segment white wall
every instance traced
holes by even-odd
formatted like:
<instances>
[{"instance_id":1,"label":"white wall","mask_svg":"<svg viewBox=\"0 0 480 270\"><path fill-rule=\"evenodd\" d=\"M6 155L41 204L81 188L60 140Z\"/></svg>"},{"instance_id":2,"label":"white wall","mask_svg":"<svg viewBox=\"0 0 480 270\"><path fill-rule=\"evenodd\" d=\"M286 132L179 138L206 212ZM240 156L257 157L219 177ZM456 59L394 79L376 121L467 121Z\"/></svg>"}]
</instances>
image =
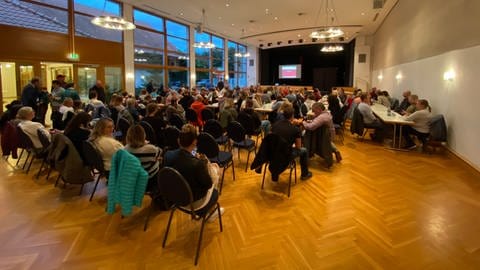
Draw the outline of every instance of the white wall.
<instances>
[{"instance_id":1,"label":"white wall","mask_svg":"<svg viewBox=\"0 0 480 270\"><path fill-rule=\"evenodd\" d=\"M256 47L248 45L247 50L250 55L247 59L247 86L254 85L258 84L258 55L259 49ZM251 66L250 65L250 60L252 60L253 58L254 64L255 65Z\"/></svg>"},{"instance_id":2,"label":"white wall","mask_svg":"<svg viewBox=\"0 0 480 270\"><path fill-rule=\"evenodd\" d=\"M421 98L427 99L430 103L434 113L440 113L445 116L448 128L448 144L451 149L480 169L480 121L479 117L480 97L479 85L480 63L480 45L470 48L452 51L436 56L373 71L372 80L373 85L388 91L394 96L399 98L403 90L408 89ZM444 81L443 76L445 72L453 69L456 75L455 79L451 81ZM399 81L395 78L399 73L403 76ZM382 81L377 77L381 74L383 77Z\"/></svg>"},{"instance_id":3,"label":"white wall","mask_svg":"<svg viewBox=\"0 0 480 270\"><path fill-rule=\"evenodd\" d=\"M371 47L366 44L366 36L360 36L356 38L355 44L354 67L354 75L353 86L360 89L368 89L370 85L371 79ZM366 54L366 63L359 63L359 54Z\"/></svg>"}]
</instances>

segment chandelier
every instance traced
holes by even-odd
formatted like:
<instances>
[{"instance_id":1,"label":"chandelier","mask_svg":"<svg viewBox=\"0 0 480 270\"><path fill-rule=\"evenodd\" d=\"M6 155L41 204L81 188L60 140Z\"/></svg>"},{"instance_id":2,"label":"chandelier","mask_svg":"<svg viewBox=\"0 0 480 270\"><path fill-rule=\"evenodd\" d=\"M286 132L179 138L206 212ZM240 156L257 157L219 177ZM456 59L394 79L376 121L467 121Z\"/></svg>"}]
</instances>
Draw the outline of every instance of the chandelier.
<instances>
[{"instance_id":1,"label":"chandelier","mask_svg":"<svg viewBox=\"0 0 480 270\"><path fill-rule=\"evenodd\" d=\"M321 39L329 39L343 36L344 32L338 27L335 27L334 24L336 21L338 24L338 19L336 15L336 12L334 7L333 0L320 1L320 7L317 16L317 21L320 14L324 11L326 20L325 24L322 28L312 32L309 36L312 38Z\"/></svg>"},{"instance_id":2,"label":"chandelier","mask_svg":"<svg viewBox=\"0 0 480 270\"><path fill-rule=\"evenodd\" d=\"M136 28L136 27L133 23L128 21L121 17L108 15L109 16L98 16L94 17L91 21L91 23L97 26L108 29L121 31L128 30L132 30ZM105 0L104 3L103 12L102 12L104 15L106 6L107 0Z\"/></svg>"},{"instance_id":3,"label":"chandelier","mask_svg":"<svg viewBox=\"0 0 480 270\"><path fill-rule=\"evenodd\" d=\"M321 50L322 52L326 53L330 53L339 52L344 50L343 46L339 45L324 45Z\"/></svg>"},{"instance_id":4,"label":"chandelier","mask_svg":"<svg viewBox=\"0 0 480 270\"><path fill-rule=\"evenodd\" d=\"M250 57L250 55L247 51L247 53L244 53L238 52L234 54L235 57L244 58Z\"/></svg>"},{"instance_id":5,"label":"chandelier","mask_svg":"<svg viewBox=\"0 0 480 270\"><path fill-rule=\"evenodd\" d=\"M197 48L206 49L211 49L215 48L215 44L214 44L210 42L195 42L193 45L193 47ZM202 9L202 22L198 24L198 25L195 29L195 30L197 33L201 33L203 32L203 28L206 24L206 22L205 9Z\"/></svg>"}]
</instances>

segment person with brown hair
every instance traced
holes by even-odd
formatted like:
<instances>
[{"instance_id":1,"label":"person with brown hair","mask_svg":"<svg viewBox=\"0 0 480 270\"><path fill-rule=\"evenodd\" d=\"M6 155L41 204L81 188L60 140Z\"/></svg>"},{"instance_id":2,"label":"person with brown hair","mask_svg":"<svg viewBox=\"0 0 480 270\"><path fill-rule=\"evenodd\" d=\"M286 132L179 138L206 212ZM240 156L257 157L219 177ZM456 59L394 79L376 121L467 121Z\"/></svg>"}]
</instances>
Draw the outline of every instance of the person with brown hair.
<instances>
[{"instance_id":1,"label":"person with brown hair","mask_svg":"<svg viewBox=\"0 0 480 270\"><path fill-rule=\"evenodd\" d=\"M128 129L126 139L127 144L124 149L133 155L138 158L142 166L147 172L149 176L149 180L147 186L147 191L153 191L156 184L156 176L160 168L160 164L161 150L157 147L153 145L146 142L146 135L144 130L141 125L133 125Z\"/></svg>"}]
</instances>

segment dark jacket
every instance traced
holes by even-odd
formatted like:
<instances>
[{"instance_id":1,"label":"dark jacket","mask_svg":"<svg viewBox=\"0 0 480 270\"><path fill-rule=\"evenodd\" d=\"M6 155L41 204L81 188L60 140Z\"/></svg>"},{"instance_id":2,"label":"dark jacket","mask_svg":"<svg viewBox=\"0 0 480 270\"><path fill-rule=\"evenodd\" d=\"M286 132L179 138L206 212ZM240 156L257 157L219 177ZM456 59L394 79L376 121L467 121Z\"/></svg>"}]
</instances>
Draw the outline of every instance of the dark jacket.
<instances>
[{"instance_id":1,"label":"dark jacket","mask_svg":"<svg viewBox=\"0 0 480 270\"><path fill-rule=\"evenodd\" d=\"M24 87L22 91L21 100L21 101L24 106L28 106L32 107L36 112L37 108L37 100L40 94L40 90L33 85L33 84L30 83Z\"/></svg>"},{"instance_id":2,"label":"dark jacket","mask_svg":"<svg viewBox=\"0 0 480 270\"><path fill-rule=\"evenodd\" d=\"M48 160L50 164L54 164L55 169L59 172L65 182L75 184L83 184L94 180L89 167L85 166L78 152L73 144L65 135L61 134L55 134L53 138L50 152L48 156Z\"/></svg>"},{"instance_id":3,"label":"dark jacket","mask_svg":"<svg viewBox=\"0 0 480 270\"><path fill-rule=\"evenodd\" d=\"M363 118L358 108L355 108L353 112L352 120L351 123L350 130L352 134L358 134L359 136L363 136L364 129L364 125Z\"/></svg>"},{"instance_id":4,"label":"dark jacket","mask_svg":"<svg viewBox=\"0 0 480 270\"><path fill-rule=\"evenodd\" d=\"M278 134L269 133L263 140L253 162L252 163L250 168L253 170L261 166L265 163L269 163L269 169L272 175L278 175L282 173L288 166L291 160L292 156L292 147L282 138Z\"/></svg>"},{"instance_id":5,"label":"dark jacket","mask_svg":"<svg viewBox=\"0 0 480 270\"><path fill-rule=\"evenodd\" d=\"M446 142L447 140L447 129L445 120L443 116L444 115L438 114L440 115L435 115L430 121L430 139L434 141Z\"/></svg>"},{"instance_id":6,"label":"dark jacket","mask_svg":"<svg viewBox=\"0 0 480 270\"><path fill-rule=\"evenodd\" d=\"M106 98L105 91L103 87L98 87L97 85L93 85L95 86L91 87L89 91L93 91L92 90L96 91L97 95L97 99L101 101L105 104L106 102Z\"/></svg>"},{"instance_id":7,"label":"dark jacket","mask_svg":"<svg viewBox=\"0 0 480 270\"><path fill-rule=\"evenodd\" d=\"M16 127L18 123L18 121L14 120L10 120L12 121L9 121L3 126L2 131L1 145L3 156L7 156L11 154L13 158L17 159L17 149L19 142L19 137L17 134L17 129Z\"/></svg>"},{"instance_id":8,"label":"dark jacket","mask_svg":"<svg viewBox=\"0 0 480 270\"><path fill-rule=\"evenodd\" d=\"M198 200L204 197L213 184L210 176L208 172L206 161L201 160L195 157L190 153L183 149L176 149L178 150L168 151L165 155L164 165L176 169L185 179L188 182L192 192L194 201Z\"/></svg>"},{"instance_id":9,"label":"dark jacket","mask_svg":"<svg viewBox=\"0 0 480 270\"><path fill-rule=\"evenodd\" d=\"M333 166L333 159L332 154L333 152L331 142L331 135L330 128L326 125L318 128L312 131L307 130L304 137L304 144L310 156L316 154L325 159L327 167Z\"/></svg>"}]
</instances>

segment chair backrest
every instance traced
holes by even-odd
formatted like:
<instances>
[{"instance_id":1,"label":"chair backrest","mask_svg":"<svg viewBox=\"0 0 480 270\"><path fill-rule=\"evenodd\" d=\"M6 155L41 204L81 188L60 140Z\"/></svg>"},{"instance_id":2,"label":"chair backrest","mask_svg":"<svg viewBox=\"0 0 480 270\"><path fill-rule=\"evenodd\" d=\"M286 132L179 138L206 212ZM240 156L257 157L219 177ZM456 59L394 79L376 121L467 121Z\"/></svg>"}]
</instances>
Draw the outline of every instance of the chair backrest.
<instances>
[{"instance_id":1,"label":"chair backrest","mask_svg":"<svg viewBox=\"0 0 480 270\"><path fill-rule=\"evenodd\" d=\"M45 133L40 129L38 129L37 132L38 137L40 142L41 142L43 148L46 149L50 146L51 143L49 139Z\"/></svg>"},{"instance_id":2,"label":"chair backrest","mask_svg":"<svg viewBox=\"0 0 480 270\"><path fill-rule=\"evenodd\" d=\"M445 119L443 115L440 114L438 115L433 116L430 122L430 140L443 142L447 141L447 130L446 123Z\"/></svg>"},{"instance_id":3,"label":"chair backrest","mask_svg":"<svg viewBox=\"0 0 480 270\"><path fill-rule=\"evenodd\" d=\"M65 128L71 120L75 115L75 113L71 111L69 111L68 110L67 115L64 121L63 122Z\"/></svg>"},{"instance_id":4,"label":"chair backrest","mask_svg":"<svg viewBox=\"0 0 480 270\"><path fill-rule=\"evenodd\" d=\"M215 140L210 134L203 132L201 133L200 133L197 139L197 152L200 153L204 154L209 158L213 158L217 157L219 153L219 149L218 145Z\"/></svg>"},{"instance_id":5,"label":"chair backrest","mask_svg":"<svg viewBox=\"0 0 480 270\"><path fill-rule=\"evenodd\" d=\"M184 178L178 171L173 168L169 167L164 167L158 172L157 177L157 181L158 187L161 192L162 196L168 201L172 203L176 206L190 206L193 213L193 196L192 192L188 183Z\"/></svg>"},{"instance_id":6,"label":"chair backrest","mask_svg":"<svg viewBox=\"0 0 480 270\"><path fill-rule=\"evenodd\" d=\"M85 160L84 159L85 164L93 169L95 169L101 173L104 173L105 171L103 160L101 155L97 149L92 142L88 141L84 141L83 144L83 149L82 149Z\"/></svg>"},{"instance_id":7,"label":"chair backrest","mask_svg":"<svg viewBox=\"0 0 480 270\"><path fill-rule=\"evenodd\" d=\"M120 117L120 115L117 122L117 126L116 129L121 132L122 136L122 138L125 138L128 130L130 126L130 122L126 119L124 117Z\"/></svg>"},{"instance_id":8,"label":"chair backrest","mask_svg":"<svg viewBox=\"0 0 480 270\"><path fill-rule=\"evenodd\" d=\"M197 117L197 113L195 112L196 111L190 108L187 108L187 110L185 110L185 117L187 121L192 122L197 122L198 118Z\"/></svg>"},{"instance_id":9,"label":"chair backrest","mask_svg":"<svg viewBox=\"0 0 480 270\"><path fill-rule=\"evenodd\" d=\"M19 138L19 143L18 147L20 148L27 149L32 149L33 147L33 143L29 136L18 126L17 127L17 134Z\"/></svg>"},{"instance_id":10,"label":"chair backrest","mask_svg":"<svg viewBox=\"0 0 480 270\"><path fill-rule=\"evenodd\" d=\"M235 121L231 121L227 127L227 136L231 139L236 142L241 142L245 140L245 136L246 134L245 130L242 125L239 122Z\"/></svg>"},{"instance_id":11,"label":"chair backrest","mask_svg":"<svg viewBox=\"0 0 480 270\"><path fill-rule=\"evenodd\" d=\"M242 126L245 130L246 134L251 135L253 135L254 134L257 127L255 127L255 123L253 117L246 113L242 112L238 114L237 120Z\"/></svg>"},{"instance_id":12,"label":"chair backrest","mask_svg":"<svg viewBox=\"0 0 480 270\"><path fill-rule=\"evenodd\" d=\"M64 128L64 123L62 119L63 117L62 113L61 113L58 111L53 111L51 116L52 124L54 129L63 130Z\"/></svg>"},{"instance_id":13,"label":"chair backrest","mask_svg":"<svg viewBox=\"0 0 480 270\"><path fill-rule=\"evenodd\" d=\"M164 131L165 139L164 146L168 148L168 150L171 150L179 148L178 139L180 134L180 130L175 127L166 127Z\"/></svg>"},{"instance_id":14,"label":"chair backrest","mask_svg":"<svg viewBox=\"0 0 480 270\"><path fill-rule=\"evenodd\" d=\"M182 118L180 116L176 114L172 114L170 117L169 122L169 124L177 128L177 129L181 129L185 123L184 122Z\"/></svg>"},{"instance_id":15,"label":"chair backrest","mask_svg":"<svg viewBox=\"0 0 480 270\"><path fill-rule=\"evenodd\" d=\"M147 122L145 121L141 121L139 124L143 127L146 134L146 138L151 144L156 145L157 145L157 136L155 131L151 125Z\"/></svg>"},{"instance_id":16,"label":"chair backrest","mask_svg":"<svg viewBox=\"0 0 480 270\"><path fill-rule=\"evenodd\" d=\"M201 111L202 120L205 122L211 119L215 119L215 115L213 111L207 108L205 108L205 109Z\"/></svg>"},{"instance_id":17,"label":"chair backrest","mask_svg":"<svg viewBox=\"0 0 480 270\"><path fill-rule=\"evenodd\" d=\"M211 135L216 139L222 136L223 134L223 129L219 121L214 119L210 119L208 120L207 120L203 128L203 131Z\"/></svg>"}]
</instances>

